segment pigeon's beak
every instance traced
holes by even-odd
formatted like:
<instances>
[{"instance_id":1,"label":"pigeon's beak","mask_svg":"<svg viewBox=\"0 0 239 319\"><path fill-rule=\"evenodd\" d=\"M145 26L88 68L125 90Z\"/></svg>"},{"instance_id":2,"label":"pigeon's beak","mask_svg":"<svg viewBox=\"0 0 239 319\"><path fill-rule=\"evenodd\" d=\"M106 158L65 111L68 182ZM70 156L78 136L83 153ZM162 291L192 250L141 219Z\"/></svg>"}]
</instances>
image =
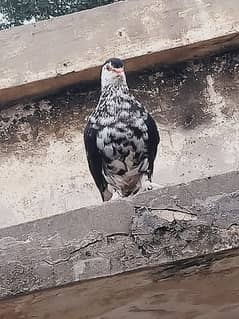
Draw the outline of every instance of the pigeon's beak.
<instances>
[{"instance_id":1,"label":"pigeon's beak","mask_svg":"<svg viewBox=\"0 0 239 319\"><path fill-rule=\"evenodd\" d=\"M116 74L118 77L122 77L124 73L124 69L122 68L113 68L112 70L115 74L116 72Z\"/></svg>"}]
</instances>

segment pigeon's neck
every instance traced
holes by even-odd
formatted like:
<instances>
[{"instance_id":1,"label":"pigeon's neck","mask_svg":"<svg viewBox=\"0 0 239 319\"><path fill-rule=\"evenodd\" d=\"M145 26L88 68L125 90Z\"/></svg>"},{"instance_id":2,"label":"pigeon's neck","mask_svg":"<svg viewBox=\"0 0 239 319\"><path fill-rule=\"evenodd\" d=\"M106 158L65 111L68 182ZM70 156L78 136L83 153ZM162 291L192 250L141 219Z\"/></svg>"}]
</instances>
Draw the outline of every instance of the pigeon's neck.
<instances>
[{"instance_id":1,"label":"pigeon's neck","mask_svg":"<svg viewBox=\"0 0 239 319\"><path fill-rule=\"evenodd\" d=\"M118 96L126 94L129 92L129 87L128 89L127 83L123 82L118 82L120 83L107 84L109 85L102 86L101 91L102 94L105 95L113 95Z\"/></svg>"},{"instance_id":2,"label":"pigeon's neck","mask_svg":"<svg viewBox=\"0 0 239 319\"><path fill-rule=\"evenodd\" d=\"M108 114L114 115L115 114L121 109L129 109L130 105L128 102L129 101L131 97L129 93L129 89L126 83L114 83L103 87L102 86L100 99L97 108L97 110L101 109L102 110Z\"/></svg>"}]
</instances>

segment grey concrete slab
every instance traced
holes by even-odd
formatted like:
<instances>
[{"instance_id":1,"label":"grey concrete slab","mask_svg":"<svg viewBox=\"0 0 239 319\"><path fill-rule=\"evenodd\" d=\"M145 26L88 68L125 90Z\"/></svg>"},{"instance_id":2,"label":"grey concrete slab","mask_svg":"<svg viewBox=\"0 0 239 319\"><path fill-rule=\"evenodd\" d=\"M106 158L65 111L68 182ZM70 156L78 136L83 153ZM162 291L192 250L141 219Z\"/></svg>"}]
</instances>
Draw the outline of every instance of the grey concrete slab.
<instances>
[{"instance_id":1,"label":"grey concrete slab","mask_svg":"<svg viewBox=\"0 0 239 319\"><path fill-rule=\"evenodd\" d=\"M239 178L238 172L223 175L191 182L186 185L172 186L168 188L141 194L129 200L113 201L103 205L86 208L2 229L0 233L0 296L4 297L51 287L55 287L88 279L109 276L142 268L199 256L238 247L239 243L239 222L238 218ZM204 191L207 184L208 194Z\"/></svg>"},{"instance_id":2,"label":"grey concrete slab","mask_svg":"<svg viewBox=\"0 0 239 319\"><path fill-rule=\"evenodd\" d=\"M205 319L238 319L239 308L238 297L239 290L238 280L239 276L238 265L238 249L192 259L186 260L135 272L127 273L112 277L87 281L72 285L38 292L16 298L5 299L0 301L0 319L28 319L32 318L45 319L103 319L156 319L160 318L165 319L173 318L188 319L196 318Z\"/></svg>"}]
</instances>

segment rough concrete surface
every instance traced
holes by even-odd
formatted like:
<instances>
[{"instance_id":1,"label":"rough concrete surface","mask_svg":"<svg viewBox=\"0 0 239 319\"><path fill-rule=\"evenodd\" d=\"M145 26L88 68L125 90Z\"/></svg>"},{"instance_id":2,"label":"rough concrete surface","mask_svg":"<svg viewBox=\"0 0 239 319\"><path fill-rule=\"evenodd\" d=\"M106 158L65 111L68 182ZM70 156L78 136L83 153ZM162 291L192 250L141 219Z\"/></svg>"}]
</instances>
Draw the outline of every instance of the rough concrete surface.
<instances>
[{"instance_id":1,"label":"rough concrete surface","mask_svg":"<svg viewBox=\"0 0 239 319\"><path fill-rule=\"evenodd\" d=\"M239 223L238 219L239 207L239 173L235 172L200 180L189 183L140 194L128 200L113 201L100 206L85 208L39 220L2 229L0 235L0 296L4 297L62 285L88 279L112 275L140 268L172 262L238 247L239 243Z\"/></svg>"},{"instance_id":2,"label":"rough concrete surface","mask_svg":"<svg viewBox=\"0 0 239 319\"><path fill-rule=\"evenodd\" d=\"M0 112L0 228L64 212L82 207L102 203L87 167L84 148L82 142L82 132L88 115L96 106L99 96L99 82L90 86L81 85L56 95L15 105ZM239 117L238 108L239 92L238 88L239 78L239 51L235 50L225 54L169 66L159 66L130 76L128 81L133 94L146 106L156 119L161 133L161 142L155 168L154 180L162 187L188 182L196 179L239 170Z\"/></svg>"},{"instance_id":3,"label":"rough concrete surface","mask_svg":"<svg viewBox=\"0 0 239 319\"><path fill-rule=\"evenodd\" d=\"M99 68L106 59L115 55L128 60L127 66L129 70L135 70L154 63L174 61L195 57L239 42L239 21L238 14L239 4L237 0L190 0L184 1L176 0L172 1L150 0L130 0L49 20L0 32L0 76L0 103L31 95L42 94L79 81L92 79L98 76ZM137 62L134 57L145 57ZM176 52L175 48L185 48ZM54 81L46 81L51 78Z\"/></svg>"},{"instance_id":4,"label":"rough concrete surface","mask_svg":"<svg viewBox=\"0 0 239 319\"><path fill-rule=\"evenodd\" d=\"M128 81L132 92L153 115L161 131L161 144L155 167L154 181L160 184L160 189L123 200L92 206L99 203L99 196L88 170L82 140L82 133L87 117L96 105L100 94L99 83L81 83L77 86L46 98L30 100L0 109L0 298L0 319L53 318L105 318L153 318L174 316L176 311L186 318L223 318L224 312L238 318L238 256L239 234L239 138L238 85L239 51L235 48L217 55L171 65L164 63L130 75ZM225 35L235 35L238 40L238 17L235 0L225 2L197 0L170 2L170 11L162 1L138 1L132 0L92 11L101 27L96 29L96 48L92 48L91 28L83 34L87 40L81 41L82 35L76 25L88 20L89 12L68 16L64 29L56 30L62 23L60 18L27 27L30 34L19 28L11 30L15 52L6 32L0 33L2 63L1 88L16 86L66 74L73 74L73 84L75 71L86 70L85 77L93 75L85 69L93 68L96 76L100 64L112 51L112 38L114 47L118 47L117 55L128 60L128 70L133 70L136 64L129 62L132 55L145 56L147 64L148 54ZM232 297L223 301L218 289L233 292ZM60 30L70 42L61 43L62 50L57 49L60 38ZM111 13L108 22L116 28L107 29L104 10ZM23 293L32 293L9 301L3 298L17 296ZM203 297L203 284L209 298L206 306ZM35 50L42 53L43 67ZM107 46L101 39L101 31L107 39ZM184 278L199 272L196 278ZM198 295L195 291L195 285L201 287ZM200 300L204 308L194 306ZM113 14L116 7L120 19ZM94 305L89 309L86 299ZM96 279L114 275L116 277ZM47 288L55 289L38 292Z\"/></svg>"},{"instance_id":5,"label":"rough concrete surface","mask_svg":"<svg viewBox=\"0 0 239 319\"><path fill-rule=\"evenodd\" d=\"M113 277L83 282L74 285L34 293L16 298L12 298L0 301L0 319L30 319L34 318L45 319L151 319L237 319L239 310L238 296L239 292L238 283L239 273L238 266L239 258L237 249L193 259L185 260L137 272L127 273Z\"/></svg>"}]
</instances>

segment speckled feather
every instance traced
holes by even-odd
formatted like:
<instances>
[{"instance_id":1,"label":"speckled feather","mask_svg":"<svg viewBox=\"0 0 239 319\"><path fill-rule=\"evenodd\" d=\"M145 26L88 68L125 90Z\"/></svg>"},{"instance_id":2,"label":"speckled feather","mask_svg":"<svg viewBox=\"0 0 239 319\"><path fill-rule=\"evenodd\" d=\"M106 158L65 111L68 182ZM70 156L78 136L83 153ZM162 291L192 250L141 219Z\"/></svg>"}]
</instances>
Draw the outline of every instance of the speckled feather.
<instances>
[{"instance_id":1,"label":"speckled feather","mask_svg":"<svg viewBox=\"0 0 239 319\"><path fill-rule=\"evenodd\" d=\"M145 176L150 182L153 171L153 164L156 154L159 141L159 134L155 122L149 114L134 97L129 91L128 87L124 78L102 85L102 91L99 102L95 110L89 118L84 134L84 139L90 171L101 194L103 200L109 200L113 192L117 192L122 197L134 194L140 189L142 177Z\"/></svg>"}]
</instances>

